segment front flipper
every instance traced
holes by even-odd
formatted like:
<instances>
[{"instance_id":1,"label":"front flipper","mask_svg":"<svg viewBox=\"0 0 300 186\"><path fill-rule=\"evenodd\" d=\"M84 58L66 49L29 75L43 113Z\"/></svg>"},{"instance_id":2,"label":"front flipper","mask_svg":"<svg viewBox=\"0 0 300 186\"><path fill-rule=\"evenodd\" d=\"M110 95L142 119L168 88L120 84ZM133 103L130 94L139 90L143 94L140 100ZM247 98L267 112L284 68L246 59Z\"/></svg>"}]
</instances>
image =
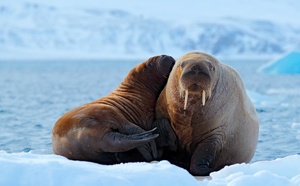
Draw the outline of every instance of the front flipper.
<instances>
[{"instance_id":1,"label":"front flipper","mask_svg":"<svg viewBox=\"0 0 300 186\"><path fill-rule=\"evenodd\" d=\"M151 142L142 145L138 147L137 148L137 149L143 156L148 162L152 161L157 158L157 149L156 144L154 140L149 141ZM155 134L157 128L154 128L150 130L142 133L141 137L145 137L149 136L150 133L155 136L156 139L159 135L160 134ZM153 137L152 139L154 139Z\"/></svg>"},{"instance_id":2,"label":"front flipper","mask_svg":"<svg viewBox=\"0 0 300 186\"><path fill-rule=\"evenodd\" d=\"M219 168L213 167L212 166L212 165L216 159L217 154L221 148L221 142L219 138L215 136L211 136L210 138L205 140L197 145L192 155L190 165L190 172L195 176L208 176L211 172L219 170Z\"/></svg>"},{"instance_id":3,"label":"front flipper","mask_svg":"<svg viewBox=\"0 0 300 186\"><path fill-rule=\"evenodd\" d=\"M154 139L154 138L158 137L158 134L154 134L154 133L156 130L156 128L155 128L151 129L151 130L136 134L128 135L128 137L127 138L131 140L148 140L148 138Z\"/></svg>"},{"instance_id":4,"label":"front flipper","mask_svg":"<svg viewBox=\"0 0 300 186\"><path fill-rule=\"evenodd\" d=\"M157 148L156 144L154 140L150 141L149 143L142 145L138 147L137 148L137 149L143 156L146 160L147 161L149 162L154 160L157 159Z\"/></svg>"},{"instance_id":5,"label":"front flipper","mask_svg":"<svg viewBox=\"0 0 300 186\"><path fill-rule=\"evenodd\" d=\"M120 128L116 129L113 130L107 133L103 138L105 146L101 149L106 149L106 152L125 152L136 148L142 155L147 161L151 161L155 159L157 156L157 150L156 145L154 139L158 137L159 135L155 133L156 128L151 129L153 130L146 131L134 124L130 123L123 123Z\"/></svg>"},{"instance_id":6,"label":"front flipper","mask_svg":"<svg viewBox=\"0 0 300 186\"><path fill-rule=\"evenodd\" d=\"M154 134L155 129L152 129L152 130L136 134L130 134L130 135L112 131L107 133L103 138L104 139L102 140L106 142L106 144L104 148L106 152L122 152L131 150L146 143L148 143L158 137L158 134Z\"/></svg>"},{"instance_id":7,"label":"front flipper","mask_svg":"<svg viewBox=\"0 0 300 186\"><path fill-rule=\"evenodd\" d=\"M159 137L155 139L158 147L167 147L168 149L172 151L176 151L177 149L177 137L171 125L169 120L165 118L161 119L158 119L153 122L152 127L156 127L157 128L157 132L159 135Z\"/></svg>"}]
</instances>

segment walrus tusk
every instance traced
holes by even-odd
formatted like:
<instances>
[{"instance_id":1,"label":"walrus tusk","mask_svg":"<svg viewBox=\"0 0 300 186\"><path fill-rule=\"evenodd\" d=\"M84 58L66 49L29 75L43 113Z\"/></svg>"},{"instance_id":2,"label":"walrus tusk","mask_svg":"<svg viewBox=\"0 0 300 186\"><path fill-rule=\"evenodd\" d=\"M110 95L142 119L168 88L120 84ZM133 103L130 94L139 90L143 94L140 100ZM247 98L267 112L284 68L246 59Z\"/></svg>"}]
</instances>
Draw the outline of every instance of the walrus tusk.
<instances>
[{"instance_id":1,"label":"walrus tusk","mask_svg":"<svg viewBox=\"0 0 300 186\"><path fill-rule=\"evenodd\" d=\"M203 90L202 93L202 106L206 105L205 104L205 90Z\"/></svg>"},{"instance_id":2,"label":"walrus tusk","mask_svg":"<svg viewBox=\"0 0 300 186\"><path fill-rule=\"evenodd\" d=\"M188 95L188 90L185 90L185 98L184 105L184 109L185 111L187 107Z\"/></svg>"}]
</instances>

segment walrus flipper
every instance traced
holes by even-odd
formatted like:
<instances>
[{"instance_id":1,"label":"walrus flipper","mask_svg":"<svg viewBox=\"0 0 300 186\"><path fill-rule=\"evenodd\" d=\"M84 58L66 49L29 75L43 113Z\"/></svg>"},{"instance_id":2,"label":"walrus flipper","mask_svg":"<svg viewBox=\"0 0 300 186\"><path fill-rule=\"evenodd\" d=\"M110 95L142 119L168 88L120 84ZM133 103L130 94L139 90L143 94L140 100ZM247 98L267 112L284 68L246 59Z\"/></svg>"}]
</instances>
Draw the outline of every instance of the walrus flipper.
<instances>
[{"instance_id":1,"label":"walrus flipper","mask_svg":"<svg viewBox=\"0 0 300 186\"><path fill-rule=\"evenodd\" d=\"M113 130L109 132L108 132L103 136L100 148L102 151L114 153L125 152L129 151L133 149L137 149L147 161L151 161L155 159L157 156L157 151L154 139L158 137L159 135L154 133L156 129L155 128L151 130L147 131L145 131L142 129L138 127L138 128L139 129L134 131L138 131L141 133L129 134L134 130L128 131L119 131ZM141 130L144 132L140 132ZM126 133L128 134L123 134Z\"/></svg>"},{"instance_id":2,"label":"walrus flipper","mask_svg":"<svg viewBox=\"0 0 300 186\"><path fill-rule=\"evenodd\" d=\"M199 176L208 176L211 172L219 170L219 168L218 167L214 168L210 167L212 166L211 164L215 161L216 153L220 150L219 147L221 146L217 139L213 137L210 138L212 139L207 139L203 142L197 145L197 146L192 156L190 166L190 170L191 174Z\"/></svg>"},{"instance_id":3,"label":"walrus flipper","mask_svg":"<svg viewBox=\"0 0 300 186\"><path fill-rule=\"evenodd\" d=\"M151 133L152 134L156 133L157 136L154 138L158 137L159 133L157 135L157 127L152 127L154 128L146 132L145 131L145 130L138 126L130 122L125 122L127 123L123 123L119 129L120 133L127 134L132 138L139 138L142 136L144 137L150 134ZM145 160L149 162L155 160L153 159L157 159L158 155L156 144L154 140L153 140L148 143L144 143L143 145L137 147L137 150L142 154L145 159Z\"/></svg>"},{"instance_id":4,"label":"walrus flipper","mask_svg":"<svg viewBox=\"0 0 300 186\"><path fill-rule=\"evenodd\" d=\"M157 119L152 123L152 127L153 127L157 128L157 132L159 135L159 137L155 139L156 142L158 147L161 147L166 148L172 151L176 151L177 149L177 137L170 123L169 119L165 118L161 118L163 119Z\"/></svg>"},{"instance_id":5,"label":"walrus flipper","mask_svg":"<svg viewBox=\"0 0 300 186\"><path fill-rule=\"evenodd\" d=\"M142 132L143 133L129 135L127 136L128 140L143 140L148 138L151 137L155 136L155 137L151 139L153 139L159 136L158 134L154 134L154 132L155 132L157 128L154 128L148 131Z\"/></svg>"},{"instance_id":6,"label":"walrus flipper","mask_svg":"<svg viewBox=\"0 0 300 186\"><path fill-rule=\"evenodd\" d=\"M145 144L150 142L159 136L158 134L153 134L153 130L151 130L138 134L134 134L128 135L117 132L112 131L107 133L103 138L102 140L105 144L103 150L104 148L106 152L123 152L131 150Z\"/></svg>"},{"instance_id":7,"label":"walrus flipper","mask_svg":"<svg viewBox=\"0 0 300 186\"><path fill-rule=\"evenodd\" d=\"M154 160L157 159L158 155L157 147L155 141L153 140L151 141L150 142L145 144L138 147L137 148L138 151L142 154L145 159L145 160L149 162ZM155 135L159 136L158 134Z\"/></svg>"},{"instance_id":8,"label":"walrus flipper","mask_svg":"<svg viewBox=\"0 0 300 186\"><path fill-rule=\"evenodd\" d=\"M143 133L127 135L126 134L122 134L118 132L111 132L107 133L103 139L105 146L102 148L107 152L125 152L136 148L142 155L147 161L153 161L157 156L157 150L156 145L154 139L158 137L159 136L158 134L154 134L155 128L151 130L143 132Z\"/></svg>"}]
</instances>

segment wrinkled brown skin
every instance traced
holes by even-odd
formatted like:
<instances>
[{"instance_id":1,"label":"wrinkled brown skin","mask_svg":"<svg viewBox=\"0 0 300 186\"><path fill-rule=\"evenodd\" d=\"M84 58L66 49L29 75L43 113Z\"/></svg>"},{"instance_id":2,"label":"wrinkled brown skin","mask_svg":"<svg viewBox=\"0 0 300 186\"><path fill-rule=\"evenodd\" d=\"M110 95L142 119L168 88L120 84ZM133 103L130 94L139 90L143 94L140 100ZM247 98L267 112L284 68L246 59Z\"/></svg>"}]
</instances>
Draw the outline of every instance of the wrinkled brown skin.
<instances>
[{"instance_id":1,"label":"wrinkled brown skin","mask_svg":"<svg viewBox=\"0 0 300 186\"><path fill-rule=\"evenodd\" d=\"M186 169L193 175L198 176L209 175L212 171L216 171L227 165L238 163L249 162L252 158L256 149L259 128L256 110L247 95L240 75L232 68L220 62L209 54L194 51L186 54L177 60L169 77L167 84L158 99L156 107L156 117L159 119L164 118L168 118L177 136L178 149L174 151L168 149L164 151L163 159L167 159L172 163ZM184 110L185 89L189 90L187 106L186 110ZM206 102L203 107L201 90L207 91L205 98Z\"/></svg>"},{"instance_id":2,"label":"wrinkled brown skin","mask_svg":"<svg viewBox=\"0 0 300 186\"><path fill-rule=\"evenodd\" d=\"M156 140L162 141L168 137L162 138L164 131L168 131L167 127L171 128L167 119L163 119L154 121L155 107L156 102L159 95L166 83L170 72L176 60L169 56L164 55L153 57L133 68L118 88L109 94L109 95L97 100L83 105L73 109L64 114L55 124L52 133L52 145L54 153L75 160L91 161L103 164L114 164L124 162L151 161L157 157L157 148L154 139L158 137L160 131L163 134ZM161 126L156 130L152 128L157 126ZM165 143L158 146L168 145L167 141Z\"/></svg>"}]
</instances>

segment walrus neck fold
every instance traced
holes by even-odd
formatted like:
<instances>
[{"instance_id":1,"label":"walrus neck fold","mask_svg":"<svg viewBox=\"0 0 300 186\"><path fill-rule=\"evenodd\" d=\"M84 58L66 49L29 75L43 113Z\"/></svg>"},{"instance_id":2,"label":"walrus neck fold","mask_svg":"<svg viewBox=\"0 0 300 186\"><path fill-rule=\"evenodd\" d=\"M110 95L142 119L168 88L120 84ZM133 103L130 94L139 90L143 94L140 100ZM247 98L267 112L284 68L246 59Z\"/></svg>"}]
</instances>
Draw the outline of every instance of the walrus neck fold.
<instances>
[{"instance_id":1,"label":"walrus neck fold","mask_svg":"<svg viewBox=\"0 0 300 186\"><path fill-rule=\"evenodd\" d=\"M155 91L151 90L147 87L136 83L133 89L132 84L130 84L122 83L114 93L113 93L118 99L111 103L109 104L112 104L119 109L124 113L124 116L135 123L139 123L140 125L144 125L143 123L151 122L153 121L140 120L142 116L146 116L142 118L153 118L154 109L157 97L158 97L159 92L155 93ZM142 127L147 127L146 125Z\"/></svg>"}]
</instances>

